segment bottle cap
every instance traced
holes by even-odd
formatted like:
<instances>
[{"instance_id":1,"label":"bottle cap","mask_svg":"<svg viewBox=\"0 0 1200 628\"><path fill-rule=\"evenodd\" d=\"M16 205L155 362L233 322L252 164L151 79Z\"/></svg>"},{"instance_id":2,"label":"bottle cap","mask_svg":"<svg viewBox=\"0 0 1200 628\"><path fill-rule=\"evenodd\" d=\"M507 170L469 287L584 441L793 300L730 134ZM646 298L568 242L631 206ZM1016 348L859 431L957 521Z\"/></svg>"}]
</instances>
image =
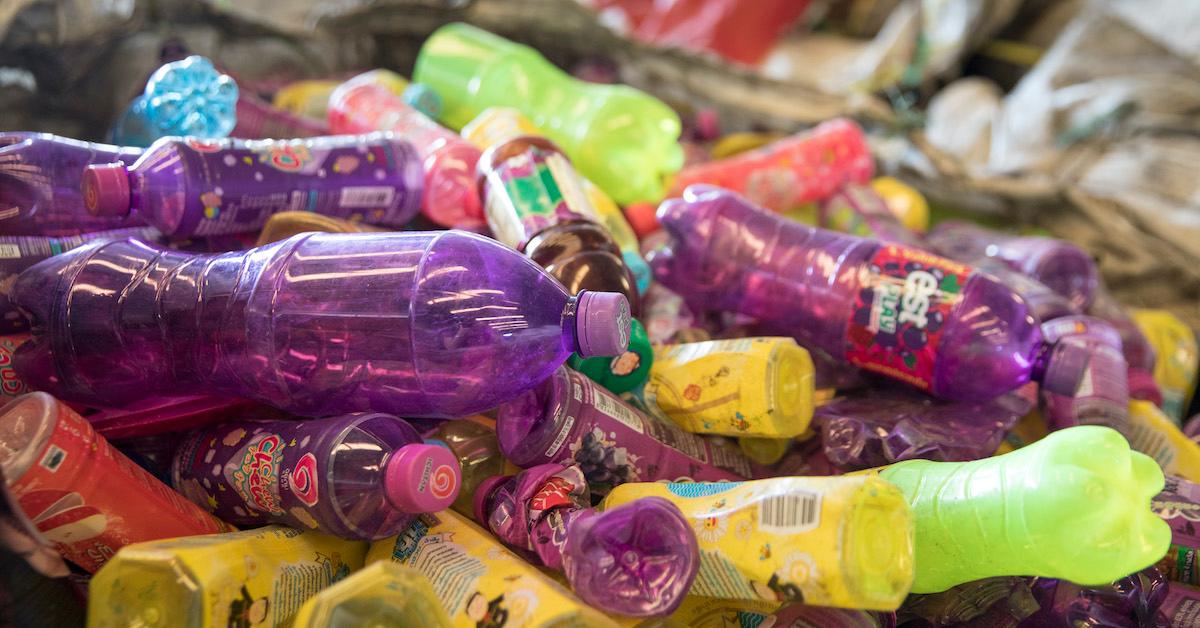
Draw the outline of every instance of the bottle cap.
<instances>
[{"instance_id":1,"label":"bottle cap","mask_svg":"<svg viewBox=\"0 0 1200 628\"><path fill-rule=\"evenodd\" d=\"M582 291L577 298L576 328L577 350L582 357L603 356L616 356L625 351L629 343L631 331L631 315L629 303L625 296L619 293L592 291Z\"/></svg>"},{"instance_id":2,"label":"bottle cap","mask_svg":"<svg viewBox=\"0 0 1200 628\"><path fill-rule=\"evenodd\" d=\"M487 514L486 509L488 500L491 495L500 485L509 480L511 476L493 476L484 480L478 487L473 497L473 513L477 522L487 528Z\"/></svg>"},{"instance_id":3,"label":"bottle cap","mask_svg":"<svg viewBox=\"0 0 1200 628\"><path fill-rule=\"evenodd\" d=\"M1141 399L1150 401L1156 405L1162 406L1163 401L1160 389L1152 374L1140 368L1130 368L1128 372L1128 381L1130 396L1136 399Z\"/></svg>"},{"instance_id":4,"label":"bottle cap","mask_svg":"<svg viewBox=\"0 0 1200 628\"><path fill-rule=\"evenodd\" d=\"M387 498L393 505L407 513L414 514L439 512L450 506L457 497L461 486L461 466L451 451L438 445L420 444L410 444L397 449L385 465L384 488Z\"/></svg>"},{"instance_id":5,"label":"bottle cap","mask_svg":"<svg viewBox=\"0 0 1200 628\"><path fill-rule=\"evenodd\" d=\"M640 202L627 205L624 210L625 217L639 238L643 238L661 229L661 226L656 217L657 208L653 203Z\"/></svg>"},{"instance_id":6,"label":"bottle cap","mask_svg":"<svg viewBox=\"0 0 1200 628\"><path fill-rule=\"evenodd\" d=\"M94 216L126 216L130 213L131 200L128 170L123 163L88 165L84 170L82 178L82 192L87 211Z\"/></svg>"},{"instance_id":7,"label":"bottle cap","mask_svg":"<svg viewBox=\"0 0 1200 628\"><path fill-rule=\"evenodd\" d=\"M1056 343L1052 351L1041 380L1041 385L1045 390L1059 395L1074 396L1083 377L1088 368L1093 352L1086 344L1067 338Z\"/></svg>"}]
</instances>

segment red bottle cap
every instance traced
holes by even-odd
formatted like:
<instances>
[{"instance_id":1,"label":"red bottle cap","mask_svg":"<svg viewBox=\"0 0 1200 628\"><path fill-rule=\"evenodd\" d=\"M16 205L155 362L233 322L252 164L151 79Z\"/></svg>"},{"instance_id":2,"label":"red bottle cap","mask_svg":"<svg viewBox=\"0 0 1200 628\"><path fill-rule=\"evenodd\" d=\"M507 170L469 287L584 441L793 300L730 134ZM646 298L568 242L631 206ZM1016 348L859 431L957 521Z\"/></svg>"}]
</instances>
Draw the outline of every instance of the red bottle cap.
<instances>
[{"instance_id":1,"label":"red bottle cap","mask_svg":"<svg viewBox=\"0 0 1200 628\"><path fill-rule=\"evenodd\" d=\"M126 216L130 213L131 199L128 170L122 162L112 164L90 165L85 168L82 178L82 192L86 208L93 216Z\"/></svg>"}]
</instances>

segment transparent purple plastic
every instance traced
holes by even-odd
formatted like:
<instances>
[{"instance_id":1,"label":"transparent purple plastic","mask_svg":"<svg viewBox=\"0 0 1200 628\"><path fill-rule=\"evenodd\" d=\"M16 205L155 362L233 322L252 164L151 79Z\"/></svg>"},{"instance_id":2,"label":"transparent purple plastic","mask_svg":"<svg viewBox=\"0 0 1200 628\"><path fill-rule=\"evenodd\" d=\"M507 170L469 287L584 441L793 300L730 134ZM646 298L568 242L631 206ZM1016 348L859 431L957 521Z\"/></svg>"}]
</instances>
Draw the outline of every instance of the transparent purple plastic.
<instances>
[{"instance_id":1,"label":"transparent purple plastic","mask_svg":"<svg viewBox=\"0 0 1200 628\"><path fill-rule=\"evenodd\" d=\"M682 199L668 200L659 207L658 219L671 238L665 246L650 253L649 261L657 279L702 309L735 311L756 318L775 329L787 330L803 345L821 349L843 361L848 346L847 331L856 297L869 279L869 261L881 245L878 241L812 228L756 207L738 195L718 188L698 185L687 188ZM962 288L957 304L944 321L935 359L931 393L941 397L965 400L986 400L1014 389L1040 374L1043 345L1038 323L1022 298L990 275L972 272Z\"/></svg>"},{"instance_id":2,"label":"transparent purple plastic","mask_svg":"<svg viewBox=\"0 0 1200 628\"><path fill-rule=\"evenodd\" d=\"M255 399L304 416L322 416L361 411L385 412L408 417L456 417L487 410L519 395L544 380L579 347L577 327L605 327L613 338L629 339L628 307L604 317L577 315L578 300L530 260L493 240L463 231L402 233L304 234L244 252L198 255L160 249L132 239L92 245L46 260L21 274L12 299L32 315L34 338L15 355L16 369L30 385L70 400L118 406L154 393L223 394Z\"/></svg>"},{"instance_id":3,"label":"transparent purple plastic","mask_svg":"<svg viewBox=\"0 0 1200 628\"><path fill-rule=\"evenodd\" d=\"M93 216L86 211L80 190L81 176L86 165L118 162L133 163L142 153L141 149L84 142L44 133L0 132L0 233L7 235L69 236L87 232L139 226L146 224L139 216Z\"/></svg>"},{"instance_id":4,"label":"transparent purple plastic","mask_svg":"<svg viewBox=\"0 0 1200 628\"><path fill-rule=\"evenodd\" d=\"M1054 344L1042 388L1043 414L1050 429L1060 429L1082 424L1096 424L1111 427L1124 434L1130 434L1128 408L1129 402L1128 367L1121 353L1121 339L1117 330L1103 320L1087 316L1078 315L1058 318L1042 324L1042 333L1047 342ZM1078 368L1068 363L1076 361L1083 363Z\"/></svg>"},{"instance_id":5,"label":"transparent purple plastic","mask_svg":"<svg viewBox=\"0 0 1200 628\"><path fill-rule=\"evenodd\" d=\"M179 446L172 467L172 485L191 500L224 520L241 526L281 523L300 529L315 529L344 538L374 540L397 534L410 524L416 512L432 511L424 508L406 509L406 503L397 503L385 477L385 470L404 448L421 445L422 439L409 423L387 414L368 413L302 421L291 420L277 421L234 420L195 431ZM441 496L429 503L444 509L454 498L460 485L460 467L450 455L445 461L430 465L428 475L409 474L403 481Z\"/></svg>"}]
</instances>

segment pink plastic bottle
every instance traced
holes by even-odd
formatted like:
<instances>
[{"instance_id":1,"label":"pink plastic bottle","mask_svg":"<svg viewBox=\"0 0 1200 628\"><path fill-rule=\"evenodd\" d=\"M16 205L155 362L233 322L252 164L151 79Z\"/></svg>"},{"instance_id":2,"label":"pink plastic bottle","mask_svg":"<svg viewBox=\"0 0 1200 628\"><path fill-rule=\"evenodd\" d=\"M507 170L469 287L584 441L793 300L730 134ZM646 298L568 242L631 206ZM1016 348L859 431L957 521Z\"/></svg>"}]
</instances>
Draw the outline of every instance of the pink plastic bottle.
<instances>
[{"instance_id":1,"label":"pink plastic bottle","mask_svg":"<svg viewBox=\"0 0 1200 628\"><path fill-rule=\"evenodd\" d=\"M413 144L422 159L425 171L425 188L422 211L427 218L443 226L478 230L486 226L476 175L476 165L481 155L480 149L452 131L441 126L405 102L403 98L367 75L361 75L341 85L331 94L328 113L330 128L335 133L358 133L382 130L391 131Z\"/></svg>"},{"instance_id":2,"label":"pink plastic bottle","mask_svg":"<svg viewBox=\"0 0 1200 628\"><path fill-rule=\"evenodd\" d=\"M396 535L410 524L415 514L438 512L448 507L456 499L461 483L461 467L449 448L424 444L415 429L405 421L387 414L366 413L315 420L258 421L234 420L193 432L177 450L172 470L172 484L196 504L205 507L224 520L240 525L281 523L301 529L315 529L344 538L370 540Z\"/></svg>"}]
</instances>

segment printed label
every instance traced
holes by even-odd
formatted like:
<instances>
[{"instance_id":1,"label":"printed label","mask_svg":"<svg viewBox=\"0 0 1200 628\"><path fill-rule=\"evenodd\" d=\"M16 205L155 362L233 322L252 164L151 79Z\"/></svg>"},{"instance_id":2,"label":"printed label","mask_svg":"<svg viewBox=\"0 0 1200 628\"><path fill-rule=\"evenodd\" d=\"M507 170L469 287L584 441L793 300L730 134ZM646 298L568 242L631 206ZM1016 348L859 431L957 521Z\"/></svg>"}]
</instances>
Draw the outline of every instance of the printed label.
<instances>
[{"instance_id":1,"label":"printed label","mask_svg":"<svg viewBox=\"0 0 1200 628\"><path fill-rule=\"evenodd\" d=\"M804 532L816 528L820 521L820 494L812 492L794 492L768 497L758 503L759 528L763 531L785 533L793 533Z\"/></svg>"},{"instance_id":2,"label":"printed label","mask_svg":"<svg viewBox=\"0 0 1200 628\"><path fill-rule=\"evenodd\" d=\"M247 446L239 463L227 470L227 479L249 507L275 515L284 513L277 495L280 466L284 445L281 438L275 434L267 434L253 440Z\"/></svg>"},{"instance_id":3,"label":"printed label","mask_svg":"<svg viewBox=\"0 0 1200 628\"><path fill-rule=\"evenodd\" d=\"M594 388L595 394L594 404L597 410L621 423L640 434L645 432L642 419L632 410L614 398Z\"/></svg>"},{"instance_id":4,"label":"printed label","mask_svg":"<svg viewBox=\"0 0 1200 628\"><path fill-rule=\"evenodd\" d=\"M316 478L316 457L310 452L301 457L293 469L287 473L286 481L292 493L303 503L308 506L314 506L318 500L318 482Z\"/></svg>"},{"instance_id":5,"label":"printed label","mask_svg":"<svg viewBox=\"0 0 1200 628\"><path fill-rule=\"evenodd\" d=\"M0 258L10 259L21 258L21 251L19 245L8 243L0 243Z\"/></svg>"},{"instance_id":6,"label":"printed label","mask_svg":"<svg viewBox=\"0 0 1200 628\"><path fill-rule=\"evenodd\" d=\"M15 397L31 391L29 387L19 378L13 367L12 358L15 351L29 336L24 334L0 337L0 396ZM0 302L4 301L4 297L0 297Z\"/></svg>"},{"instance_id":7,"label":"printed label","mask_svg":"<svg viewBox=\"0 0 1200 628\"><path fill-rule=\"evenodd\" d=\"M509 158L487 176L485 212L489 226L498 240L521 251L529 239L548 227L570 221L584 219L595 220L595 213L587 202L577 175L562 155L533 148Z\"/></svg>"},{"instance_id":8,"label":"printed label","mask_svg":"<svg viewBox=\"0 0 1200 628\"><path fill-rule=\"evenodd\" d=\"M393 202L395 195L395 188L388 186L359 186L342 188L338 204L345 208L382 207L390 206Z\"/></svg>"},{"instance_id":9,"label":"printed label","mask_svg":"<svg viewBox=\"0 0 1200 628\"><path fill-rule=\"evenodd\" d=\"M846 357L852 364L905 382L924 390L931 389L937 348L947 319L960 298L960 294L971 271L970 267L915 249L896 245L884 245L873 256L869 264L870 276L856 296L852 317L848 324Z\"/></svg>"}]
</instances>

